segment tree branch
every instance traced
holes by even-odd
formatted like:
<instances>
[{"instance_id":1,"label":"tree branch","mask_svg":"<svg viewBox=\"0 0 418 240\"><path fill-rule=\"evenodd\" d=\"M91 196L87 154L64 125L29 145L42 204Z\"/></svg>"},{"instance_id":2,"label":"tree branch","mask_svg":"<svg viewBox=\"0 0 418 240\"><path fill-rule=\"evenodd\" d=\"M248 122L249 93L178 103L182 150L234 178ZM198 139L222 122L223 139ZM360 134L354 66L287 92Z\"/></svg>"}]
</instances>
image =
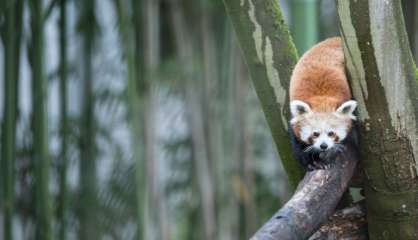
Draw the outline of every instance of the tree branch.
<instances>
[{"instance_id":1,"label":"tree branch","mask_svg":"<svg viewBox=\"0 0 418 240\"><path fill-rule=\"evenodd\" d=\"M348 145L343 153L337 156L331 168L326 170L317 170L306 173L305 177L300 183L293 197L255 234L251 240L272 240L276 239L285 240L289 240L306 239L312 235L333 213L341 197L345 191L352 176L357 162L358 162L357 150L354 146Z\"/></svg>"},{"instance_id":2,"label":"tree branch","mask_svg":"<svg viewBox=\"0 0 418 240\"><path fill-rule=\"evenodd\" d=\"M225 7L232 23L247 65L256 91L268 123L279 154L289 180L291 187L295 188L303 175L303 171L300 165L293 156L287 128L289 119L288 96L289 83L292 70L297 60L297 54L286 25L281 14L280 8L276 0L224 0Z\"/></svg>"},{"instance_id":3,"label":"tree branch","mask_svg":"<svg viewBox=\"0 0 418 240\"><path fill-rule=\"evenodd\" d=\"M358 203L351 207L347 208L341 209L335 212L328 222L321 226L319 230L308 239L310 240L332 240L339 239L362 240L368 240L367 231L367 226L366 215L365 202L363 201Z\"/></svg>"}]
</instances>

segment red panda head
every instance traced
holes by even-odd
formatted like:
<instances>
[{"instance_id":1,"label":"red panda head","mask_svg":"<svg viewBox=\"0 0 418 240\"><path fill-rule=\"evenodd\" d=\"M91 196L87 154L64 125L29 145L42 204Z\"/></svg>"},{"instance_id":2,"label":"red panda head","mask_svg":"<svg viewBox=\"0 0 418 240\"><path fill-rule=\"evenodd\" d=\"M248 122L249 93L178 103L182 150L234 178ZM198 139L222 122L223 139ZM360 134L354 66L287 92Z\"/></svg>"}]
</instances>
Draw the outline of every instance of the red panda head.
<instances>
[{"instance_id":1,"label":"red panda head","mask_svg":"<svg viewBox=\"0 0 418 240\"><path fill-rule=\"evenodd\" d=\"M290 104L291 114L292 112L292 118L290 122L297 138L308 145L307 150L326 151L331 149L334 147L342 146L340 143L346 138L352 126L352 120L356 119L353 113L357 105L357 101L351 100L347 101L340 105L335 111L325 112L319 112L313 111L307 103L297 100L293 100Z\"/></svg>"}]
</instances>

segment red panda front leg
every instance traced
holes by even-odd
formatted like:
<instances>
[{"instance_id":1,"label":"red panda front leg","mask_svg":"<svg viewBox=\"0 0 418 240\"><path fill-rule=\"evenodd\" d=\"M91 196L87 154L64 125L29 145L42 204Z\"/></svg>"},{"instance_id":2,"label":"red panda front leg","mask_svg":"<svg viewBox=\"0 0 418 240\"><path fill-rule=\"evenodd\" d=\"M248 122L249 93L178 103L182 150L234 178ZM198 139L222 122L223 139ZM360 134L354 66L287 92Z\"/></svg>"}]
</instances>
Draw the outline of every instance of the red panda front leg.
<instances>
[{"instance_id":1,"label":"red panda front leg","mask_svg":"<svg viewBox=\"0 0 418 240\"><path fill-rule=\"evenodd\" d=\"M292 145L292 149L295 157L300 163L307 171L311 171L319 169L326 169L330 168L329 161L320 158L318 153L311 152L309 151L305 151L308 146L302 142L297 139L292 128L289 128L289 133Z\"/></svg>"},{"instance_id":2,"label":"red panda front leg","mask_svg":"<svg viewBox=\"0 0 418 240\"><path fill-rule=\"evenodd\" d=\"M311 164L308 165L308 170L310 171L314 170L323 169L325 170L330 168L331 166L330 162L329 162L325 159L322 159L318 160L313 160Z\"/></svg>"}]
</instances>

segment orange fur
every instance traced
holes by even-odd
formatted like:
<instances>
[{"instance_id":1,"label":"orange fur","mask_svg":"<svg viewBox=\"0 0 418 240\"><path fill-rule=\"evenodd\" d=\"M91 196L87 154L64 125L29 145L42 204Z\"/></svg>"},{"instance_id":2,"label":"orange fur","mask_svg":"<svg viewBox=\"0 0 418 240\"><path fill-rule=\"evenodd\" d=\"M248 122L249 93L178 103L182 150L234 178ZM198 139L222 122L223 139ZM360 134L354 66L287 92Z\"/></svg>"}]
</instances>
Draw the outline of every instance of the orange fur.
<instances>
[{"instance_id":1,"label":"orange fur","mask_svg":"<svg viewBox=\"0 0 418 240\"><path fill-rule=\"evenodd\" d=\"M351 92L346 77L344 65L344 56L340 37L333 37L319 43L305 53L296 65L293 71L290 84L290 100L300 100L305 102L310 105L311 109L316 112L327 112L334 111L343 103L351 99Z\"/></svg>"}]
</instances>

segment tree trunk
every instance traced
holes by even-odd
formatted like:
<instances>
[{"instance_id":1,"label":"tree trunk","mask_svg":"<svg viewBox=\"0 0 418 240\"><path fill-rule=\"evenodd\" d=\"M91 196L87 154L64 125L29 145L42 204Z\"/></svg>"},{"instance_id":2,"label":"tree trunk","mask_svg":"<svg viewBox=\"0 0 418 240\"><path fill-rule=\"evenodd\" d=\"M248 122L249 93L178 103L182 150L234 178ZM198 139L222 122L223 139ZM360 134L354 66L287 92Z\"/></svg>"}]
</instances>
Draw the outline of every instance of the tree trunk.
<instances>
[{"instance_id":1,"label":"tree trunk","mask_svg":"<svg viewBox=\"0 0 418 240\"><path fill-rule=\"evenodd\" d=\"M251 143L249 127L247 123L248 117L248 113L246 107L246 97L248 93L247 89L247 85L244 80L247 80L244 75L245 74L244 65L241 60L242 59L237 58L236 67L236 74L235 79L229 79L235 84L233 87L234 117L234 124L235 128L234 135L235 138L233 142L237 144L236 149L236 158L232 159L237 163L237 174L234 182L237 186L239 197L238 201L239 211L239 239L249 239L256 229L256 207L254 199L254 179L251 161L252 154L251 153Z\"/></svg>"},{"instance_id":2,"label":"tree trunk","mask_svg":"<svg viewBox=\"0 0 418 240\"><path fill-rule=\"evenodd\" d=\"M161 180L160 174L161 164L156 156L156 144L157 146L155 121L156 105L155 86L157 80L157 72L160 61L160 0L144 0L144 40L144 68L143 89L140 89L140 98L142 102L142 108L144 136L144 147L145 161L147 165L148 195L146 208L150 226L147 239L167 240L169 238L168 225L166 221L163 191L164 187Z\"/></svg>"},{"instance_id":3,"label":"tree trunk","mask_svg":"<svg viewBox=\"0 0 418 240\"><path fill-rule=\"evenodd\" d=\"M68 161L67 157L68 133L69 128L67 106L67 75L68 71L67 56L67 13L66 0L60 0L60 11L59 30L60 64L60 68L59 72L60 76L60 120L61 150L58 164L59 168L58 170L59 174L59 193L57 217L58 218L59 226L58 238L62 240L66 240L67 224L68 196L67 189L67 169Z\"/></svg>"},{"instance_id":4,"label":"tree trunk","mask_svg":"<svg viewBox=\"0 0 418 240\"><path fill-rule=\"evenodd\" d=\"M43 12L42 8L43 4L43 0L34 0L29 2L31 17L32 42L30 48L30 60L32 71L32 86L33 90L32 94L33 128L33 163L35 171L35 211L36 233L36 239L41 240L46 240L51 239L51 207L48 186L50 161L49 159L47 135L46 98L46 93L47 83L44 74L43 53L44 49L43 20Z\"/></svg>"},{"instance_id":5,"label":"tree trunk","mask_svg":"<svg viewBox=\"0 0 418 240\"><path fill-rule=\"evenodd\" d=\"M144 60L143 55L143 20L142 9L143 5L141 0L132 0L131 4L133 11L134 34L133 53L131 71L128 69L130 75L128 83L128 95L132 114L131 121L135 146L134 147L135 152L134 156L135 160L135 171L137 187L137 237L138 240L142 240L146 239L146 203L148 188L146 173L146 163L143 156L145 150L144 141L144 127L139 125L143 122L143 116L140 115L144 108L142 99L140 97L140 93L144 90L143 85Z\"/></svg>"},{"instance_id":6,"label":"tree trunk","mask_svg":"<svg viewBox=\"0 0 418 240\"><path fill-rule=\"evenodd\" d=\"M123 0L113 0L118 20L123 52L127 66L127 89L129 112L129 120L132 131L132 140L133 156L135 168L136 184L136 195L137 199L136 208L136 212L137 230L136 239L141 240L146 239L145 232L145 207L148 189L146 181L146 163L143 156L144 150L143 127L139 126L142 122L141 113L143 106L142 100L140 100L140 91L138 87L143 80L141 75L144 70L143 65L143 55L142 51L143 47L142 31L143 27L141 1L137 0L132 0L130 5L132 8L132 16L129 16L129 11L128 7ZM132 24L130 24L130 17L132 17Z\"/></svg>"},{"instance_id":7,"label":"tree trunk","mask_svg":"<svg viewBox=\"0 0 418 240\"><path fill-rule=\"evenodd\" d=\"M238 65L243 63L240 60L240 53L233 32L232 25L228 22L224 26L225 38L223 44L223 50L220 58L221 64L221 79L219 89L219 101L223 104L219 104L219 117L220 119L219 128L221 139L218 146L221 156L218 160L216 168L217 172L215 181L217 185L218 198L217 202L222 203L218 205L218 211L217 220L219 232L218 238L228 240L241 239L239 235L240 231L239 216L239 197L233 186L237 178L239 161L238 154L240 146L236 140L238 131L238 127L235 123L236 115L235 110L237 105L242 104L242 102L237 102L234 94L238 76Z\"/></svg>"},{"instance_id":8,"label":"tree trunk","mask_svg":"<svg viewBox=\"0 0 418 240\"><path fill-rule=\"evenodd\" d=\"M80 186L79 225L80 223L79 236L81 240L100 239L100 231L97 219L97 206L98 206L96 166L95 124L94 115L94 102L95 102L93 90L93 50L95 35L97 24L94 11L95 7L95 0L85 0L80 7L81 12L80 19L80 24L82 37L83 65L83 73L82 78L83 84L82 103L82 114L80 124L80 164L79 166L80 178L79 182Z\"/></svg>"},{"instance_id":9,"label":"tree trunk","mask_svg":"<svg viewBox=\"0 0 418 240\"><path fill-rule=\"evenodd\" d=\"M19 59L16 53L16 45L15 24L16 3L11 3L9 8L6 9L4 16L4 24L3 41L5 50L4 55L4 109L2 125L1 164L0 168L2 177L2 195L1 207L3 214L3 236L5 240L9 240L13 239L13 224L14 202L14 188L15 154L16 117L17 107L16 103L17 85L17 81L18 81L15 69L16 58Z\"/></svg>"},{"instance_id":10,"label":"tree trunk","mask_svg":"<svg viewBox=\"0 0 418 240\"><path fill-rule=\"evenodd\" d=\"M365 1L347 0L338 0L338 6L346 61L354 96L359 103L359 115L361 156L365 174L364 183L367 208L367 216L370 239L418 239L418 233L418 197L417 193L418 187L417 175L418 147L418 84L416 78L415 67L408 44L400 1L391 1L371 0Z\"/></svg>"},{"instance_id":11,"label":"tree trunk","mask_svg":"<svg viewBox=\"0 0 418 240\"><path fill-rule=\"evenodd\" d=\"M199 89L193 81L193 65L192 42L185 37L189 35L187 32L183 11L179 5L178 0L170 0L170 8L173 25L176 34L175 39L177 49L181 60L184 64L185 86L185 99L188 111L187 112L187 117L189 122L193 148L193 157L197 171L197 175L200 193L200 198L202 206L202 214L204 226L204 239L209 240L216 239L216 226L213 184L211 177L208 171L209 167L206 139L205 137L202 110L200 104L200 97L196 90Z\"/></svg>"},{"instance_id":12,"label":"tree trunk","mask_svg":"<svg viewBox=\"0 0 418 240\"><path fill-rule=\"evenodd\" d=\"M289 35L289 31L283 20L277 1L271 0L224 0L227 12L233 24L252 79L263 109L282 162L288 176L290 185L295 188L302 177L303 171L298 163L294 158L292 152L288 134L288 122L289 116L288 101L288 90L291 72L297 60L297 53Z\"/></svg>"}]
</instances>

